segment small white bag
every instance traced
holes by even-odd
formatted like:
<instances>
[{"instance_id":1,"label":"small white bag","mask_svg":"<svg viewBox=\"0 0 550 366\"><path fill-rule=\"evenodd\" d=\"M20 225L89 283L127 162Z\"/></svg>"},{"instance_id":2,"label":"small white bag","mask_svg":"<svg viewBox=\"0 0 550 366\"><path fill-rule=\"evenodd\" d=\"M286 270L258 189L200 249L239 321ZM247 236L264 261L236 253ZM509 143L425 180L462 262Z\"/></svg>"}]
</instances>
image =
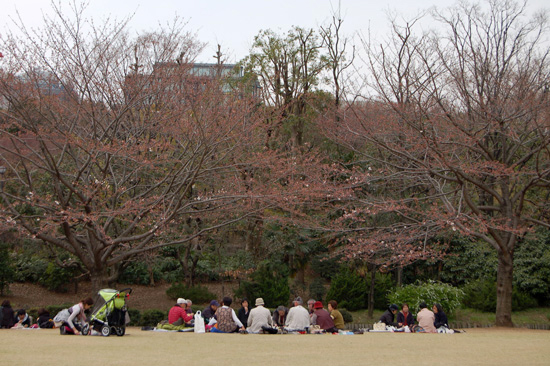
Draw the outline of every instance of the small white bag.
<instances>
[{"instance_id":1,"label":"small white bag","mask_svg":"<svg viewBox=\"0 0 550 366\"><path fill-rule=\"evenodd\" d=\"M202 316L202 315L201 311L197 311L194 316L194 332L197 333L205 333L205 324L204 319Z\"/></svg>"}]
</instances>

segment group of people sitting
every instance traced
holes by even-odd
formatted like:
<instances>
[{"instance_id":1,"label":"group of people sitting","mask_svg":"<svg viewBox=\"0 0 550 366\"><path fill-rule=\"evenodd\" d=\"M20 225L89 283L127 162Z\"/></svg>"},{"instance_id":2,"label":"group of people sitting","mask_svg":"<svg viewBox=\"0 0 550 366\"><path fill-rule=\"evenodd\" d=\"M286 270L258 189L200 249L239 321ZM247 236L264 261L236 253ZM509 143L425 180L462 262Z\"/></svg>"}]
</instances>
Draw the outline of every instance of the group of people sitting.
<instances>
[{"instance_id":1,"label":"group of people sitting","mask_svg":"<svg viewBox=\"0 0 550 366\"><path fill-rule=\"evenodd\" d=\"M429 310L427 305L424 301L419 304L419 310L416 316L416 323L415 318L409 310L409 307L407 303L403 303L401 311L399 311L399 307L395 304L391 304L388 309L384 312L379 321L387 326L391 326L397 328L402 328L407 327L413 332L437 333L439 331L446 331L449 327L447 317L443 310L441 305L437 303L433 304L432 310ZM397 314L397 319L394 318Z\"/></svg>"},{"instance_id":2,"label":"group of people sitting","mask_svg":"<svg viewBox=\"0 0 550 366\"><path fill-rule=\"evenodd\" d=\"M25 309L19 309L14 311L9 300L3 300L0 313L0 328L13 328L17 329L22 328L53 328L54 324L50 316L50 314L46 309L42 308L38 310L38 318L36 324L33 324L32 317L28 315Z\"/></svg>"},{"instance_id":3,"label":"group of people sitting","mask_svg":"<svg viewBox=\"0 0 550 366\"><path fill-rule=\"evenodd\" d=\"M342 314L337 310L337 302L333 300L329 301L327 310L325 310L321 301L309 300L307 310L303 305L302 297L296 297L293 302L293 306L289 309L283 305L279 306L272 312L266 308L263 298L257 298L253 309L249 308L248 299L242 299L240 308L237 313L231 308L232 301L231 297L224 297L220 305L217 300L212 300L209 305L201 313L206 324L206 330L211 332L224 333L244 332L249 333L268 333L272 334L279 333L296 332L305 333L313 329L323 332L335 333L344 328L344 322ZM159 324L163 329L175 329L172 327L188 327L193 326L194 316L188 300L180 298L170 310L168 316L167 325Z\"/></svg>"}]
</instances>

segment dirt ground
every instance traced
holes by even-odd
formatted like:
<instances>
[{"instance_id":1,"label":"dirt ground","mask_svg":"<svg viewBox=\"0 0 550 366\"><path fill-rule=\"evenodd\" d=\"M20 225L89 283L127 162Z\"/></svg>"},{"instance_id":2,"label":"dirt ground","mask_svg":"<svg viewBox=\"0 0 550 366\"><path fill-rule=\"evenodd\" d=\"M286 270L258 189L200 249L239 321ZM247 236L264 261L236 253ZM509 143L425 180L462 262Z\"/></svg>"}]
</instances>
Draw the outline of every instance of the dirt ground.
<instances>
[{"instance_id":1,"label":"dirt ground","mask_svg":"<svg viewBox=\"0 0 550 366\"><path fill-rule=\"evenodd\" d=\"M0 330L0 364L13 366L38 364L45 366L74 363L81 366L102 364L115 365L174 365L179 364L198 365L258 365L262 364L295 365L512 365L549 365L548 346L550 342L550 332L519 329L473 329L461 334L421 334L369 333L362 335L265 335L170 333L142 331L138 328L129 328L124 337L78 336L60 336L57 330L42 329L34 330Z\"/></svg>"},{"instance_id":2,"label":"dirt ground","mask_svg":"<svg viewBox=\"0 0 550 366\"><path fill-rule=\"evenodd\" d=\"M27 283L14 283L9 286L10 293L6 296L2 296L0 300L9 299L14 309L21 308L29 309L32 308L37 308L49 305L73 304L84 298L90 296L93 298L95 294L91 293L91 287L90 283L80 283L77 293L70 291L66 293L59 293L51 292L38 285ZM128 287L132 287L132 292L128 301L129 307L140 310L153 309L167 310L174 304L174 300L170 299L166 294L166 290L171 286L168 284L160 284L154 287L135 285L127 285L121 284L116 286L116 289L122 289ZM217 299L221 299L224 295L232 297L236 284L225 283L223 290L221 284L210 284L207 286L211 292L215 294Z\"/></svg>"}]
</instances>

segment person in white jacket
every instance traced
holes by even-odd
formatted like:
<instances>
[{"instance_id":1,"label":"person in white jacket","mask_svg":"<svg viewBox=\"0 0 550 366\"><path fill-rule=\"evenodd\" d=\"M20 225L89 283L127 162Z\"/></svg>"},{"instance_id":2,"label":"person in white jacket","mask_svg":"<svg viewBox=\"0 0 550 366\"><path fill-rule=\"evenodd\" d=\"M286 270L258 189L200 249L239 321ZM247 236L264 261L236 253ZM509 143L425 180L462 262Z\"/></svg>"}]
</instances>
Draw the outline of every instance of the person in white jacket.
<instances>
[{"instance_id":1,"label":"person in white jacket","mask_svg":"<svg viewBox=\"0 0 550 366\"><path fill-rule=\"evenodd\" d=\"M55 321L61 320L62 324L60 327L60 334L73 334L78 335L82 330L82 328L87 322L85 311L91 308L93 304L93 300L89 297L82 300L77 304L68 309L64 310L58 314L54 320ZM80 324L78 325L73 321L78 320Z\"/></svg>"},{"instance_id":2,"label":"person in white jacket","mask_svg":"<svg viewBox=\"0 0 550 366\"><path fill-rule=\"evenodd\" d=\"M264 307L264 300L261 298L257 298L255 303L256 307L249 312L247 332L250 333L258 333L262 332L264 326L268 326L266 327L273 328L273 323L271 313L268 309Z\"/></svg>"},{"instance_id":3,"label":"person in white jacket","mask_svg":"<svg viewBox=\"0 0 550 366\"><path fill-rule=\"evenodd\" d=\"M309 311L302 306L303 302L301 297L296 297L293 302L293 307L289 310L285 324L285 329L288 331L303 331L310 326L310 320Z\"/></svg>"}]
</instances>

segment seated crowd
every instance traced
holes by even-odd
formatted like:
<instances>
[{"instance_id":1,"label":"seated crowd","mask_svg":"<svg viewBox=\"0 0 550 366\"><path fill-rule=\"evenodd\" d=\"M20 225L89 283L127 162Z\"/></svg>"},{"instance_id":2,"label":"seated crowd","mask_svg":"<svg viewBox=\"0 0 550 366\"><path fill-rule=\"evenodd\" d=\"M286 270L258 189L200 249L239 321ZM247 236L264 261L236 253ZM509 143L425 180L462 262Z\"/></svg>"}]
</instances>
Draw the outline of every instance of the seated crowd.
<instances>
[{"instance_id":1,"label":"seated crowd","mask_svg":"<svg viewBox=\"0 0 550 366\"><path fill-rule=\"evenodd\" d=\"M421 302L419 305L419 311L416 317L416 322L412 314L410 313L408 304L404 303L402 305L402 310L399 312L399 307L395 304L391 304L387 310L382 315L379 320L387 326L392 326L396 328L400 328L408 326L410 330L415 332L436 333L441 328L445 329L449 328L447 317L440 304L437 303L433 305L432 310L434 311L429 310L425 302ZM394 318L397 313L397 319Z\"/></svg>"}]
</instances>

